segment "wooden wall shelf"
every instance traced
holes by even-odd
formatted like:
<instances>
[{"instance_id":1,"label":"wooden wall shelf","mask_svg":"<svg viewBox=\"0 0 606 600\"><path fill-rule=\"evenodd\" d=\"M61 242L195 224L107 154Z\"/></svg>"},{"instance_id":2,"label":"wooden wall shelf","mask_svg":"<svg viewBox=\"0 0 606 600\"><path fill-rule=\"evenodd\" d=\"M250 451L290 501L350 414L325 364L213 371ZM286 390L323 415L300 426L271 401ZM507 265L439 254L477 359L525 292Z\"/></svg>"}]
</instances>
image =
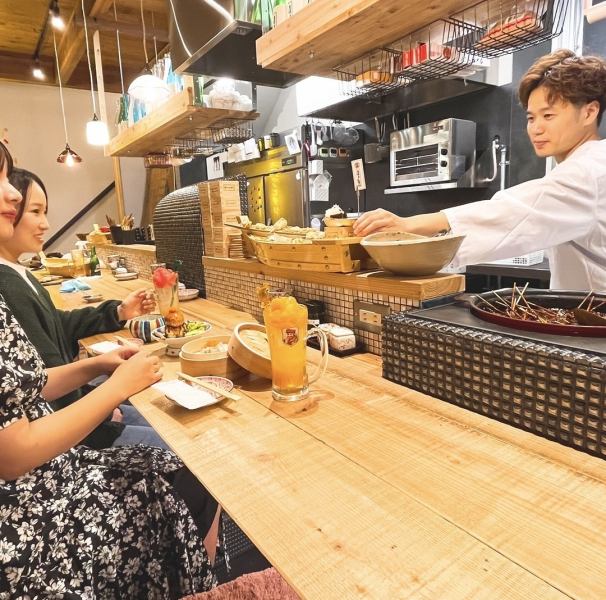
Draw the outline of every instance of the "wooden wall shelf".
<instances>
[{"instance_id":1,"label":"wooden wall shelf","mask_svg":"<svg viewBox=\"0 0 606 600\"><path fill-rule=\"evenodd\" d=\"M312 3L257 40L257 62L265 68L307 75L331 75L334 67L346 64L372 50L386 45L440 18L444 18L472 5L474 0L442 0L438 2L423 0L345 0L338 2L331 0L314 0Z\"/></svg>"},{"instance_id":2,"label":"wooden wall shelf","mask_svg":"<svg viewBox=\"0 0 606 600\"><path fill-rule=\"evenodd\" d=\"M172 97L160 107L127 129L115 136L106 147L106 156L141 157L151 153L160 153L165 152L165 147L172 144L177 138L197 137L195 138L210 137L210 129L218 129L232 125L238 122L254 121L260 115L255 112L248 112L216 108L206 108L194 104L192 89L187 88L180 93Z\"/></svg>"}]
</instances>

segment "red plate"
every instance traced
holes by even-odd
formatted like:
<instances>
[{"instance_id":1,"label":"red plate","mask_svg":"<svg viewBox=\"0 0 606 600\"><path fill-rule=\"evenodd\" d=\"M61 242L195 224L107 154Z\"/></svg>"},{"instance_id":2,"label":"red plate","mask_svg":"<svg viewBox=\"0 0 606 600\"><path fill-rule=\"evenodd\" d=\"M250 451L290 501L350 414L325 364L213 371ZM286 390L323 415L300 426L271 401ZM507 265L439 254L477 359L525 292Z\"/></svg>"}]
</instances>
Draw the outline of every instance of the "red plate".
<instances>
[{"instance_id":1,"label":"red plate","mask_svg":"<svg viewBox=\"0 0 606 600\"><path fill-rule=\"evenodd\" d=\"M551 334L569 336L598 337L606 337L606 326L593 326L548 324L532 321L517 319L490 312L482 308L484 300L492 303L496 298L495 293L506 301L511 297L512 289L508 288L475 295L470 302L470 309L471 313L483 320L505 327L522 330ZM540 306L547 308L577 308L589 292L538 290L526 290L524 295L526 299ZM606 301L606 295L600 294L594 294L594 303ZM606 305L598 312L606 318Z\"/></svg>"}]
</instances>

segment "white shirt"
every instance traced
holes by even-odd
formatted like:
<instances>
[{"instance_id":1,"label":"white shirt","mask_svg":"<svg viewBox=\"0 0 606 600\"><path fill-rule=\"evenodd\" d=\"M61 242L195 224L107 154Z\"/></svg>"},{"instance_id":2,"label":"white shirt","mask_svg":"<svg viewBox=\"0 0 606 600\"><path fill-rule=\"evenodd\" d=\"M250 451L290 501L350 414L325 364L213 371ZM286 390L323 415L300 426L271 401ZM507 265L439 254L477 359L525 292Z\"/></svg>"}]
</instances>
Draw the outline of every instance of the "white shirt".
<instances>
[{"instance_id":1,"label":"white shirt","mask_svg":"<svg viewBox=\"0 0 606 600\"><path fill-rule=\"evenodd\" d=\"M526 182L495 194L491 200L472 203L444 210L453 233L466 235L453 263L456 267L518 256L544 249L548 250L551 272L551 289L606 291L606 140L585 142L543 178Z\"/></svg>"},{"instance_id":2,"label":"white shirt","mask_svg":"<svg viewBox=\"0 0 606 600\"><path fill-rule=\"evenodd\" d=\"M26 274L27 270L25 266L15 263L11 262L1 257L0 258L0 264L2 264L12 268L23 278L38 296L38 292L31 281L29 279Z\"/></svg>"}]
</instances>

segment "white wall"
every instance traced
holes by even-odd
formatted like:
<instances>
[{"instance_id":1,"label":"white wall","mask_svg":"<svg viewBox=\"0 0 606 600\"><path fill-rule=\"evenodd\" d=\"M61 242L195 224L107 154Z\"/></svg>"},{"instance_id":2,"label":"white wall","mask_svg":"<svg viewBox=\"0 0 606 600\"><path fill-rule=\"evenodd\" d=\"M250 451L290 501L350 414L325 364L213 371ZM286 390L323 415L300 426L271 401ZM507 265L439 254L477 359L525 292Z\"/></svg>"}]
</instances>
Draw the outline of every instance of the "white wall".
<instances>
[{"instance_id":1,"label":"white wall","mask_svg":"<svg viewBox=\"0 0 606 600\"><path fill-rule=\"evenodd\" d=\"M83 162L71 169L56 162L57 155L63 150L65 143L58 87L14 83L0 81L0 129L6 129L10 148L17 165L36 173L44 182L49 195L49 219L51 226L49 237L61 227L114 179L111 159L104 156L102 148L89 146L85 138L85 125L92 115L92 104L90 92L84 90L64 89L64 95L70 146L83 157ZM126 210L134 214L136 224L140 218L145 186L145 174L142 159L125 159L121 161L124 181ZM116 217L117 209L114 201L106 201L103 207L84 217L74 229L83 232L90 231L94 222L105 224L104 214ZM73 246L76 237L70 231L51 249L65 251ZM110 123L113 124L118 96L114 94L106 94Z\"/></svg>"}]
</instances>

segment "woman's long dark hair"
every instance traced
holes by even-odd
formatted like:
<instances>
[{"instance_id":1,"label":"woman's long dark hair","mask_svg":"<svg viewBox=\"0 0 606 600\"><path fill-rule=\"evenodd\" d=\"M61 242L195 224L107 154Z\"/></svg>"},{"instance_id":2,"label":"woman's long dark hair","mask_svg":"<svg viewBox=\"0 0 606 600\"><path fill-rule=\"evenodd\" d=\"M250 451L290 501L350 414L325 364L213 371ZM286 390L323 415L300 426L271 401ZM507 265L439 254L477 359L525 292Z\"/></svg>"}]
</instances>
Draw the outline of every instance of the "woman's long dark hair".
<instances>
[{"instance_id":1,"label":"woman's long dark hair","mask_svg":"<svg viewBox=\"0 0 606 600\"><path fill-rule=\"evenodd\" d=\"M46 198L48 199L47 191L41 179L33 173L27 170L15 167L9 177L10 182L19 192L24 200L19 205L17 209L17 216L15 220L15 225L17 225L21 219L29 200L29 194L31 186L34 182L38 184L42 190ZM48 201L47 203L47 211L48 209Z\"/></svg>"},{"instance_id":2,"label":"woman's long dark hair","mask_svg":"<svg viewBox=\"0 0 606 600\"><path fill-rule=\"evenodd\" d=\"M0 141L0 171L6 167L7 175L10 176L13 170L13 161L12 157L10 153L4 144Z\"/></svg>"}]
</instances>

